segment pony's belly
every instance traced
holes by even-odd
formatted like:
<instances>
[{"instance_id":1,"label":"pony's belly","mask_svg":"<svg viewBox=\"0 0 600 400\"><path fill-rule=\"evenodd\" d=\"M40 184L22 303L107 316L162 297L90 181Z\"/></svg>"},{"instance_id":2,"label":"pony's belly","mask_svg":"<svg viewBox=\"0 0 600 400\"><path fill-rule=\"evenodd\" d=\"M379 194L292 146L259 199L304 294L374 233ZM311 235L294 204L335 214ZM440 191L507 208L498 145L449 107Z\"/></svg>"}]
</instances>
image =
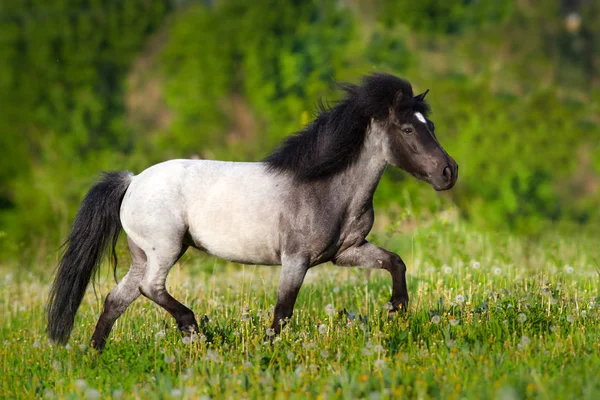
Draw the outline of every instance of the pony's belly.
<instances>
[{"instance_id":1,"label":"pony's belly","mask_svg":"<svg viewBox=\"0 0 600 400\"><path fill-rule=\"evenodd\" d=\"M235 262L249 264L276 265L280 265L280 258L277 244L273 238L263 232L257 232L242 226L228 228L224 226L212 226L209 232L202 230L195 232L190 232L194 246L210 254L220 258Z\"/></svg>"}]
</instances>

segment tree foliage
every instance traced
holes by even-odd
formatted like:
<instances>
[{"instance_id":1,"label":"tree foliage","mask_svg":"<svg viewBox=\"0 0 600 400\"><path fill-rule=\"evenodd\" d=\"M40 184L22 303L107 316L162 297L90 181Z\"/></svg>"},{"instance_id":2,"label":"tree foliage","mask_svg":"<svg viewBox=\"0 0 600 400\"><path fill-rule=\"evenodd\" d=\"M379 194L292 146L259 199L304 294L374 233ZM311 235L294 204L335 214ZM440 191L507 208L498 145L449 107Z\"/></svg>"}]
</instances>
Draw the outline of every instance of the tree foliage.
<instances>
[{"instance_id":1,"label":"tree foliage","mask_svg":"<svg viewBox=\"0 0 600 400\"><path fill-rule=\"evenodd\" d=\"M280 140L311 120L319 98L333 103L337 100L336 81L357 81L362 74L383 70L409 78L417 91L429 88L438 137L460 165L459 185L449 194L441 196L396 169L387 172L376 199L381 206L429 213L454 205L468 220L490 229L507 229L535 235L558 223L563 226L595 228L600 220L597 203L600 199L599 80L600 7L593 2L471 1L322 1L228 0L200 2L81 0L6 0L0 3L0 163L0 254L35 253L40 242L55 246L64 234L80 200L99 170L131 169L135 172L163 159L194 156L235 160L257 160L270 153ZM126 97L136 95L150 113L165 115L140 122ZM142 89L129 78L142 75Z\"/></svg>"}]
</instances>

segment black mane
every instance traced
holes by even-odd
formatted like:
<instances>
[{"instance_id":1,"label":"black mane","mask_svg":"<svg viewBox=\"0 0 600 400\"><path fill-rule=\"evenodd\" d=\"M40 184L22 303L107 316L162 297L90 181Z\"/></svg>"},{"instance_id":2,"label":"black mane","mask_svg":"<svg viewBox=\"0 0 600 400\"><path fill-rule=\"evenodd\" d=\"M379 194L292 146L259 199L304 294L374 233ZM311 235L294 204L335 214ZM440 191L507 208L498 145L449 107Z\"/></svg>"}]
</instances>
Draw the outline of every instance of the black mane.
<instances>
[{"instance_id":1,"label":"black mane","mask_svg":"<svg viewBox=\"0 0 600 400\"><path fill-rule=\"evenodd\" d=\"M409 82L389 74L377 73L363 77L361 85L345 84L341 87L347 95L332 109L321 105L317 117L302 130L286 138L281 146L264 160L271 171L291 173L297 179L303 181L316 180L330 176L345 169L358 159L365 137L371 119L382 121L389 117L390 107L394 106L397 113L409 111L418 111L426 115L430 109L422 99L415 97Z\"/></svg>"}]
</instances>

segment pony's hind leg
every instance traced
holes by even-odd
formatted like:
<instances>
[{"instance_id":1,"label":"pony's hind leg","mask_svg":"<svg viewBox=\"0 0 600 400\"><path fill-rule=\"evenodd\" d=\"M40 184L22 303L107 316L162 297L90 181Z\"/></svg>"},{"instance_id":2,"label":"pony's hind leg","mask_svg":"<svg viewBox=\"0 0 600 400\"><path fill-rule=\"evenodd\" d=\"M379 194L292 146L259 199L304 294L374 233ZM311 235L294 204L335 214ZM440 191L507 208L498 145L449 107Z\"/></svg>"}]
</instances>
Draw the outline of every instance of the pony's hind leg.
<instances>
[{"instance_id":1,"label":"pony's hind leg","mask_svg":"<svg viewBox=\"0 0 600 400\"><path fill-rule=\"evenodd\" d=\"M179 329L184 337L199 332L199 328L194 313L188 308L171 296L166 289L166 279L170 270L175 263L183 254L188 249L185 245L177 251L157 251L160 249L154 249L148 256L147 270L140 286L141 293L148 298L163 308L172 315L175 319Z\"/></svg>"},{"instance_id":2,"label":"pony's hind leg","mask_svg":"<svg viewBox=\"0 0 600 400\"><path fill-rule=\"evenodd\" d=\"M128 242L131 255L132 263L129 271L125 276L109 294L106 298L101 316L100 316L91 340L91 345L98 350L102 350L113 326L116 320L134 300L138 298L141 293L139 287L145 272L147 259L144 251L128 238Z\"/></svg>"}]
</instances>

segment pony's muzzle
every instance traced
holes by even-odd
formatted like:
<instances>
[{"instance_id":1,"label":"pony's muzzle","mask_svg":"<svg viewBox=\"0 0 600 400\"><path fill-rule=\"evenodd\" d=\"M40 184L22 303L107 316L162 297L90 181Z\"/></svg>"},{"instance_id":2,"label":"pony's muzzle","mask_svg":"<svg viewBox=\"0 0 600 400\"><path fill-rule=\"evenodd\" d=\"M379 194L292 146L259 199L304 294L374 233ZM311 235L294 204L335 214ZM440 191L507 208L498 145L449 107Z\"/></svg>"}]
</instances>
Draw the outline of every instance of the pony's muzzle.
<instances>
[{"instance_id":1,"label":"pony's muzzle","mask_svg":"<svg viewBox=\"0 0 600 400\"><path fill-rule=\"evenodd\" d=\"M442 170L440 182L433 185L435 190L440 191L451 189L455 184L458 177L458 164L454 160L450 159L448 164Z\"/></svg>"}]
</instances>

